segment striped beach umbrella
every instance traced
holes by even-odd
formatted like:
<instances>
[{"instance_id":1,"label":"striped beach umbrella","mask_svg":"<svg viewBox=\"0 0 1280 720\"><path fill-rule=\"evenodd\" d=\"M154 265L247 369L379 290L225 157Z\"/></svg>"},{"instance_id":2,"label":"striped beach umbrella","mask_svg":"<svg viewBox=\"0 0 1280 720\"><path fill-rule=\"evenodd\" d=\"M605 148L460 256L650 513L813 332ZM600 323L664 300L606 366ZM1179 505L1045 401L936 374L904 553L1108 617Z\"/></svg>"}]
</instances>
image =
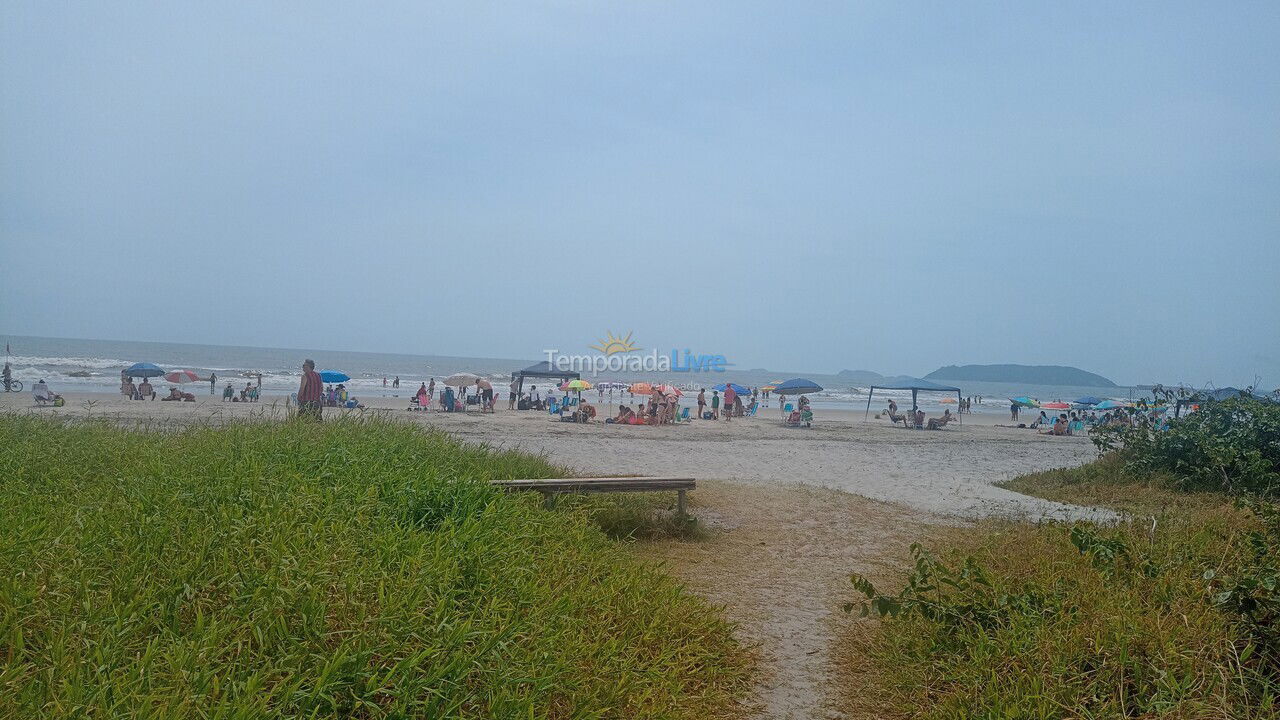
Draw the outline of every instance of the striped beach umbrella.
<instances>
[{"instance_id":1,"label":"striped beach umbrella","mask_svg":"<svg viewBox=\"0 0 1280 720\"><path fill-rule=\"evenodd\" d=\"M204 379L191 370L178 370L169 372L164 375L164 379L171 383L182 384L192 382L203 381Z\"/></svg>"}]
</instances>

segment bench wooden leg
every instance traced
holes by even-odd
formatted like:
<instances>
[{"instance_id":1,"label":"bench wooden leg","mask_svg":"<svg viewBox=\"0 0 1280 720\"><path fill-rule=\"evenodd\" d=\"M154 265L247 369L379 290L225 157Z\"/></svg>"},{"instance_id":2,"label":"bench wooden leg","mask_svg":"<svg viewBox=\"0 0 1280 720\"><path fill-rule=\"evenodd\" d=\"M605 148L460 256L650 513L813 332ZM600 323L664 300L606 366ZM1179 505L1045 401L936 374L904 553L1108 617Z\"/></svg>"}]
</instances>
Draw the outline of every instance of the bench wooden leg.
<instances>
[{"instance_id":1,"label":"bench wooden leg","mask_svg":"<svg viewBox=\"0 0 1280 720\"><path fill-rule=\"evenodd\" d=\"M676 492L678 492L677 507L677 516L683 520L686 516L686 490L681 489Z\"/></svg>"}]
</instances>

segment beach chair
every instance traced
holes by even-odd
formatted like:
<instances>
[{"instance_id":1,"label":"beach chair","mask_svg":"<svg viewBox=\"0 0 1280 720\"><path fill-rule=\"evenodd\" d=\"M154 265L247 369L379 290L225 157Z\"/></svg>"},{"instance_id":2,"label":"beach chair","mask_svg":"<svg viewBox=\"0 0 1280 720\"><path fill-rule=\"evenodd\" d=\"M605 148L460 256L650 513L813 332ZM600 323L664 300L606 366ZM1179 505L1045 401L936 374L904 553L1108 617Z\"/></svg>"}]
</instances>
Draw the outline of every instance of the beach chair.
<instances>
[{"instance_id":1,"label":"beach chair","mask_svg":"<svg viewBox=\"0 0 1280 720\"><path fill-rule=\"evenodd\" d=\"M750 407L745 414L745 417L754 417L757 415L757 411L759 407L759 402L753 402Z\"/></svg>"},{"instance_id":2,"label":"beach chair","mask_svg":"<svg viewBox=\"0 0 1280 720\"><path fill-rule=\"evenodd\" d=\"M678 419L679 422L690 422L693 420L690 416L690 408L686 407L682 408Z\"/></svg>"},{"instance_id":3,"label":"beach chair","mask_svg":"<svg viewBox=\"0 0 1280 720\"><path fill-rule=\"evenodd\" d=\"M559 414L559 407L558 402L554 399L548 400L547 406L549 414L556 415L554 414Z\"/></svg>"}]
</instances>

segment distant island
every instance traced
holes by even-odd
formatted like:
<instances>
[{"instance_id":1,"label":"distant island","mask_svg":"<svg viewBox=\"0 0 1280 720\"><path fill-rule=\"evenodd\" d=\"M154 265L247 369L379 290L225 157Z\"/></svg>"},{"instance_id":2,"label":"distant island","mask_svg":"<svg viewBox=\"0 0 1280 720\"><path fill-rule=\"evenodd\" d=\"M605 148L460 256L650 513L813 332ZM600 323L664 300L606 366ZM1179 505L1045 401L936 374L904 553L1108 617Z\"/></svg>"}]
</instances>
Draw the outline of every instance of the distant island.
<instances>
[{"instance_id":1,"label":"distant island","mask_svg":"<svg viewBox=\"0 0 1280 720\"><path fill-rule=\"evenodd\" d=\"M945 366L926 375L924 379L933 380L970 381L1099 387L1117 387L1114 382L1102 376L1069 366L1001 364L985 365Z\"/></svg>"},{"instance_id":2,"label":"distant island","mask_svg":"<svg viewBox=\"0 0 1280 720\"><path fill-rule=\"evenodd\" d=\"M885 376L877 372L866 370L851 370L845 369L837 373L837 377L850 382L867 384L885 379Z\"/></svg>"}]
</instances>

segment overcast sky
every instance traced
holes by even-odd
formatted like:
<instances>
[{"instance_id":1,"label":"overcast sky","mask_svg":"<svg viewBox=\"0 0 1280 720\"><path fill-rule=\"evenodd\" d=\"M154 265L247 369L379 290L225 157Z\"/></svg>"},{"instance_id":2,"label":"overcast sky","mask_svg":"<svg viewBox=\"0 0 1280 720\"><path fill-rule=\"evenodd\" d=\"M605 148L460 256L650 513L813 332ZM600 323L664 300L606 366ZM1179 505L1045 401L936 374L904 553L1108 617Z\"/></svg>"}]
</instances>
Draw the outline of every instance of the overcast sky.
<instances>
[{"instance_id":1,"label":"overcast sky","mask_svg":"<svg viewBox=\"0 0 1280 720\"><path fill-rule=\"evenodd\" d=\"M641 347L725 354L739 365L827 372L849 367L920 375L946 363L1070 363L1123 382L1280 383L1280 3L753 3L749 2L367 3L59 3L6 1L0 13L0 333L532 358L546 347L581 353L607 331L632 332Z\"/></svg>"}]
</instances>

